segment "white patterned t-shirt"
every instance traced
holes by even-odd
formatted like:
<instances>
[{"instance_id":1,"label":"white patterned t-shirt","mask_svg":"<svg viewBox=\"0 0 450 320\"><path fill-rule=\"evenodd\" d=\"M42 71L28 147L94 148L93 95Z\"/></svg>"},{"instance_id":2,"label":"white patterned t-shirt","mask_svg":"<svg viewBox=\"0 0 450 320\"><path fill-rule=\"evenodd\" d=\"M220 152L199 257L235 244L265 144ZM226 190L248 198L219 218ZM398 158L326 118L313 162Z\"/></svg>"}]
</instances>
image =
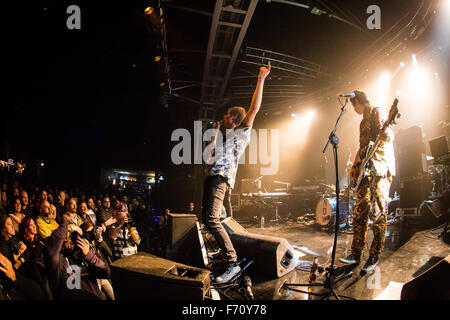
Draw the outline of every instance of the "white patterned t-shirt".
<instances>
[{"instance_id":1,"label":"white patterned t-shirt","mask_svg":"<svg viewBox=\"0 0 450 320\"><path fill-rule=\"evenodd\" d=\"M241 157L250 141L251 135L251 127L244 128L239 128L232 130L227 130L227 133L225 143L216 145L215 156L217 159L211 169L209 175L220 175L227 179L228 183L232 189L234 186L237 169L240 157Z\"/></svg>"}]
</instances>

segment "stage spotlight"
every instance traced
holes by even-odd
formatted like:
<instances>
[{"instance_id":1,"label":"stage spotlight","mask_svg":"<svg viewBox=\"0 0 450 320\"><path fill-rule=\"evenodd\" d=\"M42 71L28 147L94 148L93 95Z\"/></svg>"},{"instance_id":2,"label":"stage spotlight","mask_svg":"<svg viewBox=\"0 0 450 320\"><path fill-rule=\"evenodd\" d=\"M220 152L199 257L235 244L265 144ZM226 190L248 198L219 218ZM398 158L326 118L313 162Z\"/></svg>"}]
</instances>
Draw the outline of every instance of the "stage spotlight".
<instances>
[{"instance_id":1,"label":"stage spotlight","mask_svg":"<svg viewBox=\"0 0 450 320\"><path fill-rule=\"evenodd\" d=\"M412 62L414 68L415 66L415 69L418 65L417 58L415 54L412 54Z\"/></svg>"},{"instance_id":2,"label":"stage spotlight","mask_svg":"<svg viewBox=\"0 0 450 320\"><path fill-rule=\"evenodd\" d=\"M380 78L380 84L384 87L389 86L391 78L391 77L390 73L386 72L382 74Z\"/></svg>"},{"instance_id":3,"label":"stage spotlight","mask_svg":"<svg viewBox=\"0 0 450 320\"><path fill-rule=\"evenodd\" d=\"M423 68L415 67L410 71L409 78L409 87L411 91L411 94L415 95L422 94L426 93L429 87L430 81L429 73L424 69Z\"/></svg>"},{"instance_id":4,"label":"stage spotlight","mask_svg":"<svg viewBox=\"0 0 450 320\"><path fill-rule=\"evenodd\" d=\"M306 143L308 139L309 133L313 120L315 116L315 111L309 110L310 111L294 114L296 113L291 114L292 119L285 122L285 126L282 130L286 138L285 140L288 146L303 147Z\"/></svg>"},{"instance_id":5,"label":"stage spotlight","mask_svg":"<svg viewBox=\"0 0 450 320\"><path fill-rule=\"evenodd\" d=\"M295 121L295 125L299 128L305 129L309 129L310 126L315 116L315 112L312 110L311 110L306 113L300 116L295 115L296 120Z\"/></svg>"},{"instance_id":6,"label":"stage spotlight","mask_svg":"<svg viewBox=\"0 0 450 320\"><path fill-rule=\"evenodd\" d=\"M393 74L392 73L391 79L394 79L398 74L406 65L402 60L399 65Z\"/></svg>"},{"instance_id":7,"label":"stage spotlight","mask_svg":"<svg viewBox=\"0 0 450 320\"><path fill-rule=\"evenodd\" d=\"M161 60L161 56L157 56L154 58L154 62L157 62Z\"/></svg>"},{"instance_id":8,"label":"stage spotlight","mask_svg":"<svg viewBox=\"0 0 450 320\"><path fill-rule=\"evenodd\" d=\"M435 79L438 81L440 81L439 73L438 72L435 72L434 76L435 74Z\"/></svg>"},{"instance_id":9,"label":"stage spotlight","mask_svg":"<svg viewBox=\"0 0 450 320\"><path fill-rule=\"evenodd\" d=\"M443 0L443 7L448 11L450 11L450 0Z\"/></svg>"},{"instance_id":10,"label":"stage spotlight","mask_svg":"<svg viewBox=\"0 0 450 320\"><path fill-rule=\"evenodd\" d=\"M144 11L146 15L150 15L154 12L154 8L152 7L147 7Z\"/></svg>"},{"instance_id":11,"label":"stage spotlight","mask_svg":"<svg viewBox=\"0 0 450 320\"><path fill-rule=\"evenodd\" d=\"M315 112L314 110L310 110L305 116L307 121L311 122L314 118L316 113Z\"/></svg>"}]
</instances>

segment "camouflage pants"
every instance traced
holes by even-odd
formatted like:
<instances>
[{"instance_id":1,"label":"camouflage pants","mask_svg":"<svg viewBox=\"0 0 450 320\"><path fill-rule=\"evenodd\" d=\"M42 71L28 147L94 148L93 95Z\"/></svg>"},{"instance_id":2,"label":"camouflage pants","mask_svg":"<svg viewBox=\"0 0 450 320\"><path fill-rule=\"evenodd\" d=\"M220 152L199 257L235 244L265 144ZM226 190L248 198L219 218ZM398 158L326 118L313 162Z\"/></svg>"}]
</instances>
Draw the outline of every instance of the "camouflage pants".
<instances>
[{"instance_id":1,"label":"camouflage pants","mask_svg":"<svg viewBox=\"0 0 450 320\"><path fill-rule=\"evenodd\" d=\"M369 255L379 257L384 246L387 224L387 220L388 206L387 202L389 194L390 185L392 181L392 177L378 177L370 177L365 179L358 191L355 205L353 213L353 225L354 229L352 247L352 254L359 256L362 255L367 236L369 220L369 217L373 223L372 228L374 235Z\"/></svg>"}]
</instances>

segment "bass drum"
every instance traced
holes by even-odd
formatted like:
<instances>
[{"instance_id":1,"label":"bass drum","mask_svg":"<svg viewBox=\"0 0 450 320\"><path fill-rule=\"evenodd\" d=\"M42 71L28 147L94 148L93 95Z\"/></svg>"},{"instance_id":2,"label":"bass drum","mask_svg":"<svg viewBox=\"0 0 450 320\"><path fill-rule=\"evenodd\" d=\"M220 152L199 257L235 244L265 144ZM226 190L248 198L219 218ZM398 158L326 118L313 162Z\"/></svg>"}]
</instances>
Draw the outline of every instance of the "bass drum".
<instances>
[{"instance_id":1,"label":"bass drum","mask_svg":"<svg viewBox=\"0 0 450 320\"><path fill-rule=\"evenodd\" d=\"M336 198L323 198L317 203L316 208L316 222L321 226L331 226L335 225L336 203ZM339 225L346 223L347 219L349 215L349 202L345 199L340 199L339 204L340 209L339 220Z\"/></svg>"}]
</instances>

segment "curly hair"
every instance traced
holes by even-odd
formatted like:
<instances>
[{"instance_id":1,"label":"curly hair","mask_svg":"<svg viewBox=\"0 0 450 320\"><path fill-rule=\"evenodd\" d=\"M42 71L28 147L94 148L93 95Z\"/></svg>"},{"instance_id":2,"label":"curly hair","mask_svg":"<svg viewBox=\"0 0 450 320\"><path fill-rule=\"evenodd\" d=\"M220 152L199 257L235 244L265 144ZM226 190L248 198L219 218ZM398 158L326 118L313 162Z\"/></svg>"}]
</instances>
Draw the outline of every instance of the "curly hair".
<instances>
[{"instance_id":1,"label":"curly hair","mask_svg":"<svg viewBox=\"0 0 450 320\"><path fill-rule=\"evenodd\" d=\"M370 107L371 105L370 101L368 100L367 96L364 92L356 90L354 91L355 97L350 98L350 100L353 105L357 101L362 105L366 107Z\"/></svg>"}]
</instances>

